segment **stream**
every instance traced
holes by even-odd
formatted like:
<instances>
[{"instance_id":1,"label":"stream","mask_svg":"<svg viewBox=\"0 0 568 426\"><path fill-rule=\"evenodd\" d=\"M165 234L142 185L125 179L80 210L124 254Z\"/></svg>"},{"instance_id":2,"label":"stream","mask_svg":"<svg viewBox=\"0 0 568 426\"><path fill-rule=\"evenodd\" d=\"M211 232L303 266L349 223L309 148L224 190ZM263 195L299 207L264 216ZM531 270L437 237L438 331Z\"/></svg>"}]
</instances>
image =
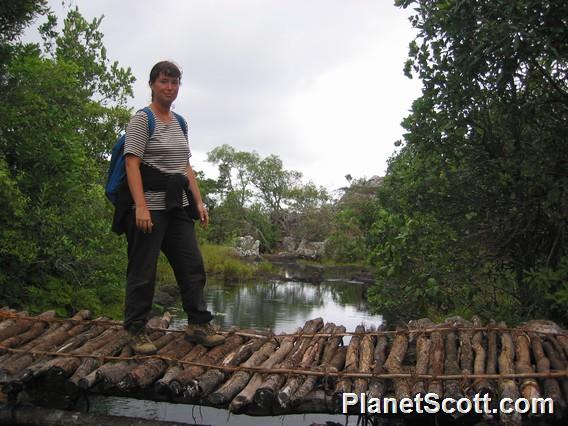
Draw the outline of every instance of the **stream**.
<instances>
[{"instance_id":1,"label":"stream","mask_svg":"<svg viewBox=\"0 0 568 426\"><path fill-rule=\"evenodd\" d=\"M325 322L333 322L338 325L344 325L348 331L353 331L358 324L378 327L384 321L381 315L369 315L364 293L366 285L361 282L336 278L327 278L316 284L298 281L270 280L241 283L228 283L209 277L206 289L206 298L208 307L215 315L214 322L223 329L235 326L242 328L269 329L276 333L293 332L308 320L319 317L323 318ZM138 400L134 399L109 397L97 397L91 399L91 412L98 412L112 415L129 416L155 420L184 422L190 424L217 425L243 425L306 426L316 423L324 424L329 421L345 425L357 425L357 417L326 414L292 415L273 417L256 417L232 414L228 411L209 407ZM173 314L173 322L170 328L181 328L186 324L184 312L178 307L167 308ZM286 270L286 276L297 276L298 270ZM343 342L347 345L347 337Z\"/></svg>"}]
</instances>

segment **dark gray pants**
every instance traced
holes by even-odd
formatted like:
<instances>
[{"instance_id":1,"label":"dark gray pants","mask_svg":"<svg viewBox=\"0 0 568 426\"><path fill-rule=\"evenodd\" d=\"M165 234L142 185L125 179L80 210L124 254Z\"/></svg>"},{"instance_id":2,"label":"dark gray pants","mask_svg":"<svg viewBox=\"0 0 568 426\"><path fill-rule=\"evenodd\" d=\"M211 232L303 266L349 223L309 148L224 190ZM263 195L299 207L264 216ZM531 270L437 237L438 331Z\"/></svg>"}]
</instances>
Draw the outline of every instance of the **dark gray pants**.
<instances>
[{"instance_id":1,"label":"dark gray pants","mask_svg":"<svg viewBox=\"0 0 568 426\"><path fill-rule=\"evenodd\" d=\"M154 295L157 264L160 250L164 252L173 270L180 290L183 308L187 314L189 323L202 323L209 322L212 318L212 314L207 309L203 296L203 291L206 281L205 271L202 257L195 234L194 223L187 215L184 210L178 209L168 213L164 211L150 211L153 224L152 233L144 233L136 227L134 210L128 214L126 235L128 243L128 263L125 302L124 329L137 329L146 325L151 309Z\"/></svg>"}]
</instances>

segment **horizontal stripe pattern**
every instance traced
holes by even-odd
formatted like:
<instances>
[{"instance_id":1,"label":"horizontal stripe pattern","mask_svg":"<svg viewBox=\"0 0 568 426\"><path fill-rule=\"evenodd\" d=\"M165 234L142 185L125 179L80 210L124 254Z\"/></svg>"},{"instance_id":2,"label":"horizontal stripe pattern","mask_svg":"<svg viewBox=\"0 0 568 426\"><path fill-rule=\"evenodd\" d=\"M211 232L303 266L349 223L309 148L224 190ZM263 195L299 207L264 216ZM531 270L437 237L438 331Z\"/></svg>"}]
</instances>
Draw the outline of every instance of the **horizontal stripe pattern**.
<instances>
[{"instance_id":1,"label":"horizontal stripe pattern","mask_svg":"<svg viewBox=\"0 0 568 426\"><path fill-rule=\"evenodd\" d=\"M172 114L171 121L167 123L162 121L155 115L155 128L152 136L148 141L148 118L145 112L139 110L132 118L127 127L124 154L132 154L142 159L143 163L156 168L166 174L185 174L191 155L188 140L177 120ZM148 191L144 193L147 206L150 210L164 210L166 206L165 201L165 192L159 191ZM184 206L188 204L187 198L184 193L183 200Z\"/></svg>"}]
</instances>

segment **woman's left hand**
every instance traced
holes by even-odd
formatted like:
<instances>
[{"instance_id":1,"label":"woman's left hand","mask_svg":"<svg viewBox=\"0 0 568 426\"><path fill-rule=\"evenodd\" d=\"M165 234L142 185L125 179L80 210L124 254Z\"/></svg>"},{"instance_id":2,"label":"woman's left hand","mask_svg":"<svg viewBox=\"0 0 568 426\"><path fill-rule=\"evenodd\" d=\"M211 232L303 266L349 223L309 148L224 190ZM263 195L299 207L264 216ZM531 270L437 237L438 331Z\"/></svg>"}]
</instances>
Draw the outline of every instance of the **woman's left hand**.
<instances>
[{"instance_id":1,"label":"woman's left hand","mask_svg":"<svg viewBox=\"0 0 568 426\"><path fill-rule=\"evenodd\" d=\"M201 202L198 206L198 210L200 218L200 223L202 227L207 228L209 222L209 218L208 213L206 206L202 203Z\"/></svg>"}]
</instances>

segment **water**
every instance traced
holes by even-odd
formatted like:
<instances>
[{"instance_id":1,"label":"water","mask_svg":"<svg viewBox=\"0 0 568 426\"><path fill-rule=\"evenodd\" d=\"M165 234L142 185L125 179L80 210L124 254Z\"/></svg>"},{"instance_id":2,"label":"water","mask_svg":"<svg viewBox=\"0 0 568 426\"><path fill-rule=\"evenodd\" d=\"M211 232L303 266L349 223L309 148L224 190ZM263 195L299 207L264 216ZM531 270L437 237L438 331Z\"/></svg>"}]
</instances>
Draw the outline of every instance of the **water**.
<instances>
[{"instance_id":1,"label":"water","mask_svg":"<svg viewBox=\"0 0 568 426\"><path fill-rule=\"evenodd\" d=\"M348 331L353 331L358 324L378 327L382 322L382 317L369 315L364 294L365 286L360 283L337 280L326 280L319 284L285 281L266 281L251 283L225 283L210 278L206 290L207 307L214 312L215 322L224 329L234 326L242 328L269 329L276 333L285 332L293 332L310 319L321 317L327 322L333 322L338 325L344 325ZM255 426L260 425L288 426L309 425L316 423L325 424L328 420L347 425L357 425L357 418L338 415L319 414L301 415L290 415L275 417L256 417L232 414L226 410L182 404L176 404L121 398L96 397L91 402L91 411L114 415L129 416L155 420L184 422L190 424ZM182 328L185 324L184 312L175 307L168 310L174 315L172 328Z\"/></svg>"}]
</instances>

